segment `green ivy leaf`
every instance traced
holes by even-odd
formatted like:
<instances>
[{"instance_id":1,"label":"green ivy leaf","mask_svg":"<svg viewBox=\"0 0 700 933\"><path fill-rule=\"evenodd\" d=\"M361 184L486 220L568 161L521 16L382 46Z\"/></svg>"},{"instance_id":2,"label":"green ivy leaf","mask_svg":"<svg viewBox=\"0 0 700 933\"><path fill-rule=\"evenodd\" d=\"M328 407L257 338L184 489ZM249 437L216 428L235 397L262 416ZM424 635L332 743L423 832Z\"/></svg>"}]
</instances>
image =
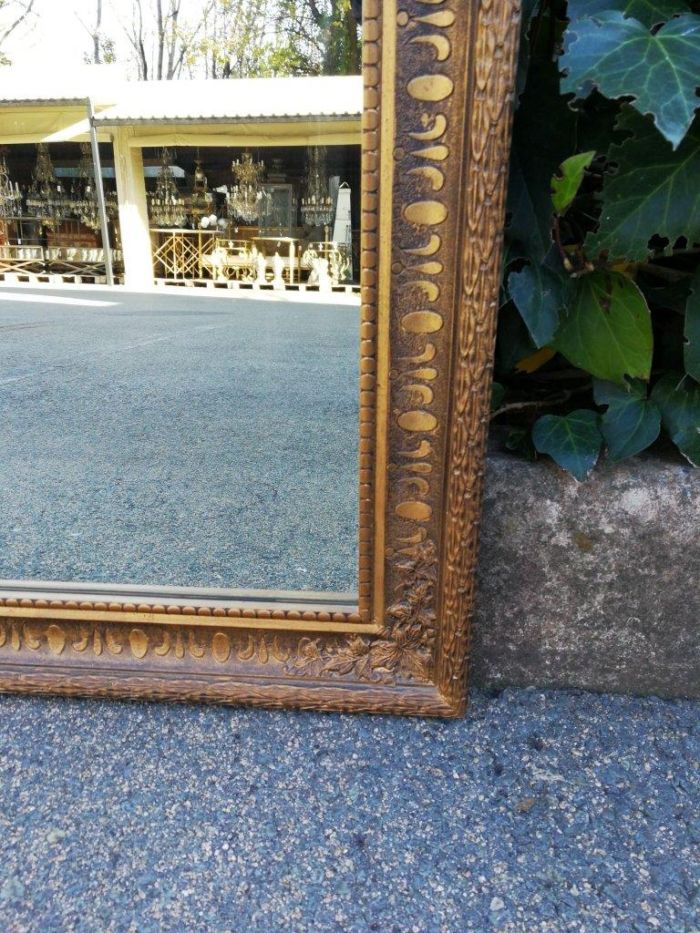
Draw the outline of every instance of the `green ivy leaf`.
<instances>
[{"instance_id":1,"label":"green ivy leaf","mask_svg":"<svg viewBox=\"0 0 700 933\"><path fill-rule=\"evenodd\" d=\"M537 349L551 343L560 322L560 312L564 306L569 285L568 278L546 264L525 265L521 270L510 273L508 280L509 292L532 337Z\"/></svg>"},{"instance_id":2,"label":"green ivy leaf","mask_svg":"<svg viewBox=\"0 0 700 933\"><path fill-rule=\"evenodd\" d=\"M584 481L597 462L602 442L602 438L598 424L598 414L589 410L577 410L565 416L546 415L538 419L533 428L532 437L536 449L541 453L549 454L558 465L572 473L577 480Z\"/></svg>"},{"instance_id":3,"label":"green ivy leaf","mask_svg":"<svg viewBox=\"0 0 700 933\"><path fill-rule=\"evenodd\" d=\"M634 283L618 272L598 271L578 279L576 292L557 332L553 344L570 362L600 379L624 384L626 375L648 380L651 366L653 338L650 314L644 296Z\"/></svg>"},{"instance_id":4,"label":"green ivy leaf","mask_svg":"<svg viewBox=\"0 0 700 933\"><path fill-rule=\"evenodd\" d=\"M698 270L693 277L690 294L687 301L685 312L684 336L685 340L684 349L684 364L686 372L700 383L700 270Z\"/></svg>"},{"instance_id":5,"label":"green ivy leaf","mask_svg":"<svg viewBox=\"0 0 700 933\"><path fill-rule=\"evenodd\" d=\"M589 151L569 157L559 166L559 174L553 176L551 182L553 207L556 213L561 215L566 211L573 201L582 183L586 170L590 165L596 155L595 151Z\"/></svg>"},{"instance_id":6,"label":"green ivy leaf","mask_svg":"<svg viewBox=\"0 0 700 933\"><path fill-rule=\"evenodd\" d=\"M593 91L584 102L580 102L575 111L577 115L577 147L583 151L594 150L598 153L606 153L612 144L622 142L627 137L627 133L619 130L617 125L620 117L621 106L619 102L609 100L597 91Z\"/></svg>"},{"instance_id":7,"label":"green ivy leaf","mask_svg":"<svg viewBox=\"0 0 700 933\"><path fill-rule=\"evenodd\" d=\"M700 239L700 128L697 122L675 153L654 129L650 121L641 118L628 109L617 124L622 128L632 130L635 134L620 145L611 147L607 157L618 165L617 174L606 177L602 193L603 204L598 230L586 237L585 246L590 256L607 250L610 260L620 258L642 261L649 255L648 241L656 233L672 242L685 235L691 243Z\"/></svg>"},{"instance_id":8,"label":"green ivy leaf","mask_svg":"<svg viewBox=\"0 0 700 933\"><path fill-rule=\"evenodd\" d=\"M529 428L519 427L510 430L505 440L505 445L506 449L519 454L529 461L535 461L538 457L532 441L532 435Z\"/></svg>"},{"instance_id":9,"label":"green ivy leaf","mask_svg":"<svg viewBox=\"0 0 700 933\"><path fill-rule=\"evenodd\" d=\"M551 201L550 184L552 175L564 158L575 150L575 129L576 117L559 93L559 77L556 63L550 57L544 60L536 56L530 67L526 88L514 118L513 141L507 207L508 219L507 232L509 240L519 245L519 254L536 262L543 260L552 245L551 228Z\"/></svg>"},{"instance_id":10,"label":"green ivy leaf","mask_svg":"<svg viewBox=\"0 0 700 933\"><path fill-rule=\"evenodd\" d=\"M561 90L585 99L595 86L608 98L632 97L632 105L642 114L652 113L657 129L677 148L688 130L700 101L696 94L700 69L700 16L686 13L669 21L653 34L639 21L627 18L620 11L608 10L592 17L588 16L572 22L567 30L565 51L560 62L565 75L562 79Z\"/></svg>"},{"instance_id":11,"label":"green ivy leaf","mask_svg":"<svg viewBox=\"0 0 700 933\"><path fill-rule=\"evenodd\" d=\"M651 398L660 407L663 426L680 451L693 466L700 466L700 386L694 383L684 386L686 380L683 374L671 372L662 377L656 384L651 394Z\"/></svg>"},{"instance_id":12,"label":"green ivy leaf","mask_svg":"<svg viewBox=\"0 0 700 933\"><path fill-rule=\"evenodd\" d=\"M501 406L506 393L505 387L501 383L493 381L492 385L491 404L491 411L494 412Z\"/></svg>"},{"instance_id":13,"label":"green ivy leaf","mask_svg":"<svg viewBox=\"0 0 700 933\"><path fill-rule=\"evenodd\" d=\"M596 404L608 407L601 419L601 431L607 446L609 459L616 462L641 452L653 443L659 436L661 424L661 414L658 406L647 398L647 389L645 383L635 380L625 388L612 383L594 380L594 397Z\"/></svg>"},{"instance_id":14,"label":"green ivy leaf","mask_svg":"<svg viewBox=\"0 0 700 933\"><path fill-rule=\"evenodd\" d=\"M535 352L536 348L525 324L512 301L508 301L499 310L498 316L496 352L497 356L497 366L500 374L512 372L520 361Z\"/></svg>"},{"instance_id":15,"label":"green ivy leaf","mask_svg":"<svg viewBox=\"0 0 700 933\"><path fill-rule=\"evenodd\" d=\"M613 10L621 12L624 16L638 20L648 28L655 26L667 21L677 14L688 12L688 4L682 0L569 0L567 7L567 17L571 20L577 20L586 17L594 17L603 12Z\"/></svg>"}]
</instances>

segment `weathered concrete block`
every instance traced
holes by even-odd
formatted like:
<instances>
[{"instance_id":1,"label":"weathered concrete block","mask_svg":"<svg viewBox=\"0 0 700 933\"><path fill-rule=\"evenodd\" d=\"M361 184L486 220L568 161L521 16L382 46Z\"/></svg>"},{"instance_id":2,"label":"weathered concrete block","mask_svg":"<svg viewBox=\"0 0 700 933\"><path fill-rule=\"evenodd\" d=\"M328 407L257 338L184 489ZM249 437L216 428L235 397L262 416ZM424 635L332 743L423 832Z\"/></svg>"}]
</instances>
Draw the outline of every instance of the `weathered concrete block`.
<instances>
[{"instance_id":1,"label":"weathered concrete block","mask_svg":"<svg viewBox=\"0 0 700 933\"><path fill-rule=\"evenodd\" d=\"M541 687L576 687L601 691L700 697L700 470L647 455L615 466L601 465L589 481L581 485L550 462L527 463L506 454L492 452L489 459L482 531L477 605L472 637L472 683L482 686L529 685Z\"/></svg>"}]
</instances>

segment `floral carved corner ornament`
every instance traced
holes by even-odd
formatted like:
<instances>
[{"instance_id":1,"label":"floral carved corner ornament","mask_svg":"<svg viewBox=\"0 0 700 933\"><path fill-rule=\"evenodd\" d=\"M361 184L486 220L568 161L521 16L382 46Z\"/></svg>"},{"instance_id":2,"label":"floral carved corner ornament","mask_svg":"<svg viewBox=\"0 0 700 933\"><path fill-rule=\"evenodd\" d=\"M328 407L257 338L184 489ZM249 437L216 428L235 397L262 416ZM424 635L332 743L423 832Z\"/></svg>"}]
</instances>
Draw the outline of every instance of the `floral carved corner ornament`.
<instances>
[{"instance_id":1,"label":"floral carved corner ornament","mask_svg":"<svg viewBox=\"0 0 700 933\"><path fill-rule=\"evenodd\" d=\"M395 566L399 579L395 592L395 600L386 610L385 626L375 637L357 636L343 642L329 644L316 638L304 638L300 643L298 653L290 669L318 675L352 675L363 680L388 683L403 680L430 682L435 626L434 596L437 577L437 551L433 541L425 541L396 562Z\"/></svg>"}]
</instances>

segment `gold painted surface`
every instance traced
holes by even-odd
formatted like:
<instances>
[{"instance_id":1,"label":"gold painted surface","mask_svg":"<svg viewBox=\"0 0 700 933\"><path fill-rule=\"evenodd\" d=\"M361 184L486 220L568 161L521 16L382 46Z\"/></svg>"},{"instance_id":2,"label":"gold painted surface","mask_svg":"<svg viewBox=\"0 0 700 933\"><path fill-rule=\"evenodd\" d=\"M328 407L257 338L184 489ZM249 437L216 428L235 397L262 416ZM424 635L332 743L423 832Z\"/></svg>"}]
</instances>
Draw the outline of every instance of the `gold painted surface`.
<instances>
[{"instance_id":1,"label":"gold painted surface","mask_svg":"<svg viewBox=\"0 0 700 933\"><path fill-rule=\"evenodd\" d=\"M308 620L301 618L302 612L295 612L300 618L262 618L253 612L246 615L246 610L240 610L239 614L230 616L202 615L191 613L171 614L167 612L129 611L116 611L74 608L45 608L14 606L0 606L0 617L17 618L69 620L79 618L86 621L105 622L128 625L141 624L178 625L190 625L200 628L249 628L253 625L262 630L286 630L300 632L316 631L325 632L371 633L379 630L379 626L366 624L358 621ZM354 618L356 614L347 614L347 618Z\"/></svg>"},{"instance_id":2,"label":"gold painted surface","mask_svg":"<svg viewBox=\"0 0 700 933\"><path fill-rule=\"evenodd\" d=\"M432 311L415 311L405 314L401 319L401 325L405 330L415 334L428 334L438 332L443 326L443 318L439 313ZM439 263L440 268L431 271L442 271L442 267Z\"/></svg>"},{"instance_id":3,"label":"gold painted surface","mask_svg":"<svg viewBox=\"0 0 700 933\"><path fill-rule=\"evenodd\" d=\"M452 93L454 86L452 80L446 75L422 75L409 81L407 87L411 96L418 100L434 102L443 100Z\"/></svg>"},{"instance_id":4,"label":"gold painted surface","mask_svg":"<svg viewBox=\"0 0 700 933\"><path fill-rule=\"evenodd\" d=\"M377 310L377 388L375 472L376 482L375 499L373 601L373 620L377 622L383 619L385 608L385 538L383 517L386 510L387 492L386 485L388 457L387 442L387 430L389 387L389 359L392 231L393 226L394 144L396 132L394 97L396 66L396 43L395 36L396 0L382 0L382 44L381 123L379 177L379 244L378 249L379 271Z\"/></svg>"},{"instance_id":5,"label":"gold painted surface","mask_svg":"<svg viewBox=\"0 0 700 933\"><path fill-rule=\"evenodd\" d=\"M442 224L446 218L448 211L446 205L440 201L420 201L407 204L404 208L404 217L409 223L422 226L429 226Z\"/></svg>"},{"instance_id":6,"label":"gold painted surface","mask_svg":"<svg viewBox=\"0 0 700 933\"><path fill-rule=\"evenodd\" d=\"M434 430L438 425L438 420L432 413L421 410L413 410L402 413L398 418L398 423L405 431L414 432L424 432Z\"/></svg>"}]
</instances>

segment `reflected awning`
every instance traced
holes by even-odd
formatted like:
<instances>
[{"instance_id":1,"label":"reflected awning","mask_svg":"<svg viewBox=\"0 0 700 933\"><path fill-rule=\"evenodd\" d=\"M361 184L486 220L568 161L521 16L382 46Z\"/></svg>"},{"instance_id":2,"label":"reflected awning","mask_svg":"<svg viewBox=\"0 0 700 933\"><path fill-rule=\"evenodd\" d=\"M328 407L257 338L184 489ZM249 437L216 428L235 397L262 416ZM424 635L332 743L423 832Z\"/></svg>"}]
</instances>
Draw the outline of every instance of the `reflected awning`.
<instances>
[{"instance_id":1,"label":"reflected awning","mask_svg":"<svg viewBox=\"0 0 700 933\"><path fill-rule=\"evenodd\" d=\"M304 76L298 77L144 82L72 80L48 86L46 79L20 76L12 69L3 70L0 80L0 144L77 141L89 139L84 91L91 93L97 111L95 121L100 140L108 140L117 127L129 127L129 145L136 147L174 145L197 146L347 145L360 143L363 92L361 76Z\"/></svg>"},{"instance_id":2,"label":"reflected awning","mask_svg":"<svg viewBox=\"0 0 700 933\"><path fill-rule=\"evenodd\" d=\"M120 90L127 84L121 68L111 65L70 68L63 74L48 76L39 70L13 66L0 69L0 144L45 143L88 140L87 97L91 95L96 111L116 103L120 97ZM110 135L103 133L100 138L107 141Z\"/></svg>"},{"instance_id":3,"label":"reflected awning","mask_svg":"<svg viewBox=\"0 0 700 933\"><path fill-rule=\"evenodd\" d=\"M100 125L253 123L266 122L299 122L359 119L362 111L362 78L358 76L303 76L297 77L145 82L125 86L117 103L99 114L97 121Z\"/></svg>"}]
</instances>

